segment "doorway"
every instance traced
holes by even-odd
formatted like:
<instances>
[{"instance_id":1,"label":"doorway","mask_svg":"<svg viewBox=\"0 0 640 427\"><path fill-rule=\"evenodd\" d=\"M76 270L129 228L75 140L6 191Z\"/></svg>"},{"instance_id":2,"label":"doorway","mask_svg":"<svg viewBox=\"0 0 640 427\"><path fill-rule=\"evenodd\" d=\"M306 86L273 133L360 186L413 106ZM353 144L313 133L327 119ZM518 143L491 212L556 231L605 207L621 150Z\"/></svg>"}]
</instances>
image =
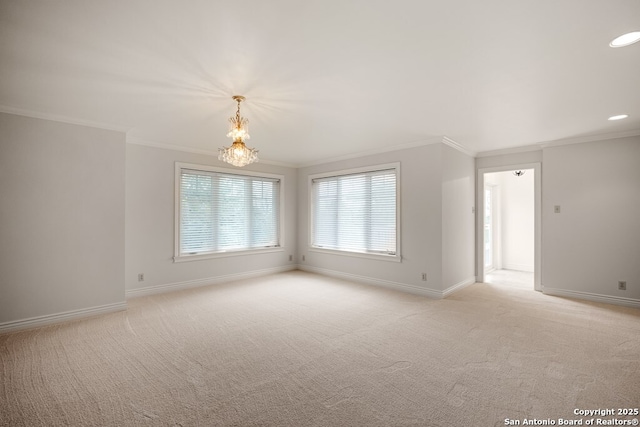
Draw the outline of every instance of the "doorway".
<instances>
[{"instance_id":1,"label":"doorway","mask_svg":"<svg viewBox=\"0 0 640 427\"><path fill-rule=\"evenodd\" d=\"M502 284L530 289L541 290L540 277L541 277L540 264L541 223L540 164L515 165L495 168L479 169L478 174L478 211L482 213L478 218L478 248L477 252L478 282Z\"/></svg>"},{"instance_id":2,"label":"doorway","mask_svg":"<svg viewBox=\"0 0 640 427\"><path fill-rule=\"evenodd\" d=\"M495 184L490 184L486 183L488 177L485 177L484 196L484 211L483 232L484 242L483 246L484 250L484 264L485 274L491 272L496 269L495 254L498 250L496 246L496 238L495 234L497 226L499 226L499 221L498 214L496 207L496 197L497 190Z\"/></svg>"}]
</instances>

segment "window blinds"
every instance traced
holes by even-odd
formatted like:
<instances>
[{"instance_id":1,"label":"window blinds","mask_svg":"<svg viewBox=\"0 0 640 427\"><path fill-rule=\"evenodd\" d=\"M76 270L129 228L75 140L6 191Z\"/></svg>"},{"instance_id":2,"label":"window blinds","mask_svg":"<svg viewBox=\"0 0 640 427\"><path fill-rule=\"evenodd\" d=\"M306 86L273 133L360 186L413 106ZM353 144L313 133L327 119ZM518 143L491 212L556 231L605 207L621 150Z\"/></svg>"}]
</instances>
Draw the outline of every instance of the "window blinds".
<instances>
[{"instance_id":1,"label":"window blinds","mask_svg":"<svg viewBox=\"0 0 640 427\"><path fill-rule=\"evenodd\" d=\"M279 246L279 193L280 181L277 179L194 170L182 169L180 175L180 218L179 249L180 255L189 255Z\"/></svg>"},{"instance_id":2,"label":"window blinds","mask_svg":"<svg viewBox=\"0 0 640 427\"><path fill-rule=\"evenodd\" d=\"M396 206L396 186L397 174L395 169L384 170L338 176L318 178L312 180L313 205L313 240L312 245L318 248L342 250L356 252L396 255Z\"/></svg>"}]
</instances>

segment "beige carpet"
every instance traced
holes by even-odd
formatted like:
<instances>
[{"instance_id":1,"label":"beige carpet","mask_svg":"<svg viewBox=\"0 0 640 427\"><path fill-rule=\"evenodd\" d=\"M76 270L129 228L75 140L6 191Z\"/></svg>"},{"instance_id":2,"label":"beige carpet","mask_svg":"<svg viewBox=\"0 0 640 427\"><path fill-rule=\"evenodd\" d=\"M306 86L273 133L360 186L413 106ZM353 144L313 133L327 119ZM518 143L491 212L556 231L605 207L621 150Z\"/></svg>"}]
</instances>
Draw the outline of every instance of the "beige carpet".
<instances>
[{"instance_id":1,"label":"beige carpet","mask_svg":"<svg viewBox=\"0 0 640 427\"><path fill-rule=\"evenodd\" d=\"M640 310L556 298L516 288L477 283L441 301L336 280L297 271L256 279L129 300L129 311L28 331L0 335L0 424L4 426L99 425L186 426L505 426L505 419L592 418L572 415L575 409L640 407Z\"/></svg>"},{"instance_id":2,"label":"beige carpet","mask_svg":"<svg viewBox=\"0 0 640 427\"><path fill-rule=\"evenodd\" d=\"M524 288L522 289L534 290L534 273L521 271L502 269L495 270L485 275L485 282L491 284Z\"/></svg>"}]
</instances>

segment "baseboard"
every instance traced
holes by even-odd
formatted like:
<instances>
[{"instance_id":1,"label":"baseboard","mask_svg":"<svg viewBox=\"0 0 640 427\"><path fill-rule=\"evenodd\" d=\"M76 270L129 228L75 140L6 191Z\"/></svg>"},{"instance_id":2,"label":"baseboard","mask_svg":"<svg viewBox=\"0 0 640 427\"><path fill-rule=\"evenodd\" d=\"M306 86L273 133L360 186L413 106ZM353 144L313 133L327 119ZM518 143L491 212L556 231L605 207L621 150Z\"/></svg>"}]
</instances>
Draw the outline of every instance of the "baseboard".
<instances>
[{"instance_id":1,"label":"baseboard","mask_svg":"<svg viewBox=\"0 0 640 427\"><path fill-rule=\"evenodd\" d=\"M0 325L0 333L9 332L38 327L66 321L73 320L125 310L127 309L127 305L125 301L116 303L82 309L24 319L2 323Z\"/></svg>"},{"instance_id":2,"label":"baseboard","mask_svg":"<svg viewBox=\"0 0 640 427\"><path fill-rule=\"evenodd\" d=\"M640 300L636 299L598 294L578 291L559 289L551 288L543 286L541 291L545 294L555 296L565 297L603 303L625 306L636 308L640 308Z\"/></svg>"},{"instance_id":3,"label":"baseboard","mask_svg":"<svg viewBox=\"0 0 640 427\"><path fill-rule=\"evenodd\" d=\"M504 264L501 269L528 272L533 273L534 271L534 266L532 265L516 264Z\"/></svg>"},{"instance_id":4,"label":"baseboard","mask_svg":"<svg viewBox=\"0 0 640 427\"><path fill-rule=\"evenodd\" d=\"M463 289L464 288L473 284L476 283L476 277L474 276L468 278L453 285L449 287L442 292L443 298L447 297L453 293Z\"/></svg>"},{"instance_id":5,"label":"baseboard","mask_svg":"<svg viewBox=\"0 0 640 427\"><path fill-rule=\"evenodd\" d=\"M186 281L158 285L135 289L127 290L125 294L126 299L186 289L224 283L239 280L251 278L293 270L297 269L297 265L289 265L279 267L257 270L246 272Z\"/></svg>"},{"instance_id":6,"label":"baseboard","mask_svg":"<svg viewBox=\"0 0 640 427\"><path fill-rule=\"evenodd\" d=\"M398 282L390 281L347 273L306 265L298 265L298 269L305 271L327 276L386 288L423 296L435 299L443 299L443 292L435 290Z\"/></svg>"}]
</instances>

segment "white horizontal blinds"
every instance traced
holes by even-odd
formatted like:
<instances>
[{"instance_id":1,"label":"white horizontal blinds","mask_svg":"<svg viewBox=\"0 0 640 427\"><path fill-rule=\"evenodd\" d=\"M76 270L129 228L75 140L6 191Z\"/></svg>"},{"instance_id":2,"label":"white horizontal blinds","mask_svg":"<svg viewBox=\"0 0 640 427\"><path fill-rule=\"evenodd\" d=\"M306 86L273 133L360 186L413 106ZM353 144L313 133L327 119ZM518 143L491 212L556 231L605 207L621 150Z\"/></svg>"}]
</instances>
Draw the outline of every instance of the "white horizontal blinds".
<instances>
[{"instance_id":1,"label":"white horizontal blinds","mask_svg":"<svg viewBox=\"0 0 640 427\"><path fill-rule=\"evenodd\" d=\"M204 252L209 252L215 250L215 244L213 239L214 231L214 213L213 208L214 204L213 181L212 176L205 174L201 174L182 171L180 185L180 253L184 254Z\"/></svg>"},{"instance_id":2,"label":"white horizontal blinds","mask_svg":"<svg viewBox=\"0 0 640 427\"><path fill-rule=\"evenodd\" d=\"M279 179L238 175L183 169L181 173L180 189L181 193L180 218L180 255L272 247L279 246Z\"/></svg>"},{"instance_id":3,"label":"white horizontal blinds","mask_svg":"<svg viewBox=\"0 0 640 427\"><path fill-rule=\"evenodd\" d=\"M313 219L313 246L338 249L338 238L337 234L339 217L338 212L339 203L338 190L338 181L337 180L313 180L313 187L314 206Z\"/></svg>"},{"instance_id":4,"label":"white horizontal blinds","mask_svg":"<svg viewBox=\"0 0 640 427\"><path fill-rule=\"evenodd\" d=\"M391 254L395 255L397 246L396 241L396 235L397 229L396 220L397 205L396 196L396 174L394 170L393 173L375 174L370 177L371 197L370 242L370 251Z\"/></svg>"},{"instance_id":5,"label":"white horizontal blinds","mask_svg":"<svg viewBox=\"0 0 640 427\"><path fill-rule=\"evenodd\" d=\"M314 201L313 224L313 247L369 253L396 254L396 169L385 170L314 179L312 185Z\"/></svg>"},{"instance_id":6,"label":"white horizontal blinds","mask_svg":"<svg viewBox=\"0 0 640 427\"><path fill-rule=\"evenodd\" d=\"M278 246L279 226L279 181L251 180L251 187L252 194L251 198L252 208L251 234L253 247L261 247Z\"/></svg>"}]
</instances>

